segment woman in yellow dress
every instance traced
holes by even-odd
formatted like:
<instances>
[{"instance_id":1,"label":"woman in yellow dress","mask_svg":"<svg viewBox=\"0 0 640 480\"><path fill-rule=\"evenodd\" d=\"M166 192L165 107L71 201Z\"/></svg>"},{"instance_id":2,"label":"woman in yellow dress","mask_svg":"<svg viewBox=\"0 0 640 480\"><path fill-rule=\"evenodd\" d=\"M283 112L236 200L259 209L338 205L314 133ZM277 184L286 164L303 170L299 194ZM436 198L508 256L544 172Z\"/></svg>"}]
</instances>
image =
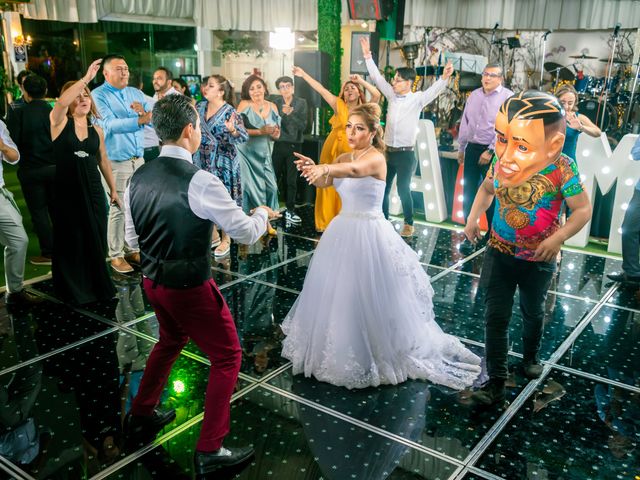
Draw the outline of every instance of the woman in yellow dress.
<instances>
[{"instance_id":1,"label":"woman in yellow dress","mask_svg":"<svg viewBox=\"0 0 640 480\"><path fill-rule=\"evenodd\" d=\"M320 157L320 164L332 164L338 156L351 150L348 144L346 134L346 126L350 110L354 107L366 102L364 89L370 93L370 103L379 103L381 95L377 88L363 79L360 75L351 75L349 80L343 84L339 96L334 95L316 80L308 75L301 67L293 66L293 74L305 80L313 89L317 91L333 110L334 114L330 120L332 130L325 140ZM341 208L341 201L334 187L329 187L316 190L315 211L315 224L317 232L323 232L332 219L338 214Z\"/></svg>"}]
</instances>

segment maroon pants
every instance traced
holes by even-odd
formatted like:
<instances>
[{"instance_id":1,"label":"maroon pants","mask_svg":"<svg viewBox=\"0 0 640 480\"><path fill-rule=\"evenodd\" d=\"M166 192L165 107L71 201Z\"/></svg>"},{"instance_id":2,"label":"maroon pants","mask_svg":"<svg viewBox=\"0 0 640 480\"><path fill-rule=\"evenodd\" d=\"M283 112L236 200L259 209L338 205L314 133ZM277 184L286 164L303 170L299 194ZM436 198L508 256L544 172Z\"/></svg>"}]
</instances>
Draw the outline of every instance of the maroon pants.
<instances>
[{"instance_id":1,"label":"maroon pants","mask_svg":"<svg viewBox=\"0 0 640 480\"><path fill-rule=\"evenodd\" d=\"M234 390L241 364L241 348L233 319L225 301L213 280L209 280L197 287L189 289L173 289L158 285L154 289L152 280L145 278L143 284L146 293L155 311L160 328L160 338L148 358L138 393L133 402L131 413L137 415L150 415L157 404L167 381L172 366L190 337L207 356L211 364L206 395L204 417L199 441L196 448L200 451L213 451L221 447L223 439L229 433L230 417L230 400Z\"/></svg>"}]
</instances>

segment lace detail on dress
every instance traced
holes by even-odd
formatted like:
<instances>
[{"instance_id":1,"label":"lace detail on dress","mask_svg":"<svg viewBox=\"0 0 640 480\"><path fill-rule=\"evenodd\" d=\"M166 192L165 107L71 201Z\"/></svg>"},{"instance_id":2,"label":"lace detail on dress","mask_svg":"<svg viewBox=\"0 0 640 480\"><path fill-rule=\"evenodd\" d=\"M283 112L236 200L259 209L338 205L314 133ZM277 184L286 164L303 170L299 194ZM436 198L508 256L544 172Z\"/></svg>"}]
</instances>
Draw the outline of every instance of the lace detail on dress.
<instances>
[{"instance_id":1,"label":"lace detail on dress","mask_svg":"<svg viewBox=\"0 0 640 480\"><path fill-rule=\"evenodd\" d=\"M283 342L282 355L292 361L294 374L302 373L339 386L354 388L400 383L410 379L424 379L456 389L461 389L471 385L480 372L480 358L467 349L458 339L443 332L435 321L432 302L433 292L429 279L416 254L401 238L388 221L379 221L384 218L380 210L385 183L370 177L360 179L337 179L336 186L343 200L343 211L332 220L315 250L302 291L282 325L286 337Z\"/></svg>"}]
</instances>

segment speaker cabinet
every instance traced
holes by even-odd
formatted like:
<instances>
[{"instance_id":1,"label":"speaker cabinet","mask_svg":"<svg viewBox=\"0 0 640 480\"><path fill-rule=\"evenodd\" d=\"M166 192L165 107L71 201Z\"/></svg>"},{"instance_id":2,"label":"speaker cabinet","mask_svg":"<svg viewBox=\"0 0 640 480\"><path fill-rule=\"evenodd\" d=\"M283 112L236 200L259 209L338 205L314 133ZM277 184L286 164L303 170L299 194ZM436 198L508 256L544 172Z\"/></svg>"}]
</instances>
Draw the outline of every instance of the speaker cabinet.
<instances>
[{"instance_id":1,"label":"speaker cabinet","mask_svg":"<svg viewBox=\"0 0 640 480\"><path fill-rule=\"evenodd\" d=\"M367 36L369 39L372 57L377 66L378 62L379 42L379 36L377 32L352 32L351 41L350 73L367 74L367 70L362 51L362 48L360 44L360 39Z\"/></svg>"},{"instance_id":2,"label":"speaker cabinet","mask_svg":"<svg viewBox=\"0 0 640 480\"><path fill-rule=\"evenodd\" d=\"M329 69L330 57L327 53L319 51L296 51L294 54L294 65L300 67L313 78L327 88L329 88ZM295 94L305 99L309 107L310 113L315 108L321 108L323 105L323 99L318 93L309 86L307 82L298 77L294 77L295 85Z\"/></svg>"}]
</instances>

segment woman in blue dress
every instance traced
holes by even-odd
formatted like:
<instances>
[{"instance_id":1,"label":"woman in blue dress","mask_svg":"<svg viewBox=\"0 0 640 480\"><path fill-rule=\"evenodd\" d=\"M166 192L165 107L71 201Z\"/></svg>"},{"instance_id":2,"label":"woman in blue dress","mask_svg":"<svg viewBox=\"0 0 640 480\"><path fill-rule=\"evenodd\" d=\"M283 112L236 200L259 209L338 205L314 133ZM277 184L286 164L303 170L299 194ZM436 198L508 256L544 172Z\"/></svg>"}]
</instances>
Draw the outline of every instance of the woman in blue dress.
<instances>
[{"instance_id":1,"label":"woman in blue dress","mask_svg":"<svg viewBox=\"0 0 640 480\"><path fill-rule=\"evenodd\" d=\"M239 116L233 106L234 93L232 84L224 77L220 75L211 75L208 80L205 99L197 104L196 108L199 113L202 133L202 140L199 150L194 153L193 158L194 164L200 168L209 171L221 180L238 206L242 206L242 193L240 164L237 154L236 146L248 141L248 134ZM215 256L223 256L229 253L231 241L229 236L222 230L221 237L215 227L212 240Z\"/></svg>"},{"instance_id":2,"label":"woman in blue dress","mask_svg":"<svg viewBox=\"0 0 640 480\"><path fill-rule=\"evenodd\" d=\"M280 118L276 105L266 99L268 93L267 86L263 79L256 75L250 75L243 83L241 91L241 101L238 107L238 111L242 116L250 140L246 143L237 147L240 156L243 196L243 208L247 213L260 205L265 205L275 210L279 209L276 178L271 158L272 141L280 137ZM276 231L269 224L267 232L271 235L275 235Z\"/></svg>"},{"instance_id":3,"label":"woman in blue dress","mask_svg":"<svg viewBox=\"0 0 640 480\"><path fill-rule=\"evenodd\" d=\"M564 154L575 160L578 137L583 132L593 137L599 137L601 134L601 130L585 115L578 113L577 102L578 104L578 93L572 85L562 85L556 92L556 96L565 111L565 116L567 124L565 141L562 152Z\"/></svg>"}]
</instances>

